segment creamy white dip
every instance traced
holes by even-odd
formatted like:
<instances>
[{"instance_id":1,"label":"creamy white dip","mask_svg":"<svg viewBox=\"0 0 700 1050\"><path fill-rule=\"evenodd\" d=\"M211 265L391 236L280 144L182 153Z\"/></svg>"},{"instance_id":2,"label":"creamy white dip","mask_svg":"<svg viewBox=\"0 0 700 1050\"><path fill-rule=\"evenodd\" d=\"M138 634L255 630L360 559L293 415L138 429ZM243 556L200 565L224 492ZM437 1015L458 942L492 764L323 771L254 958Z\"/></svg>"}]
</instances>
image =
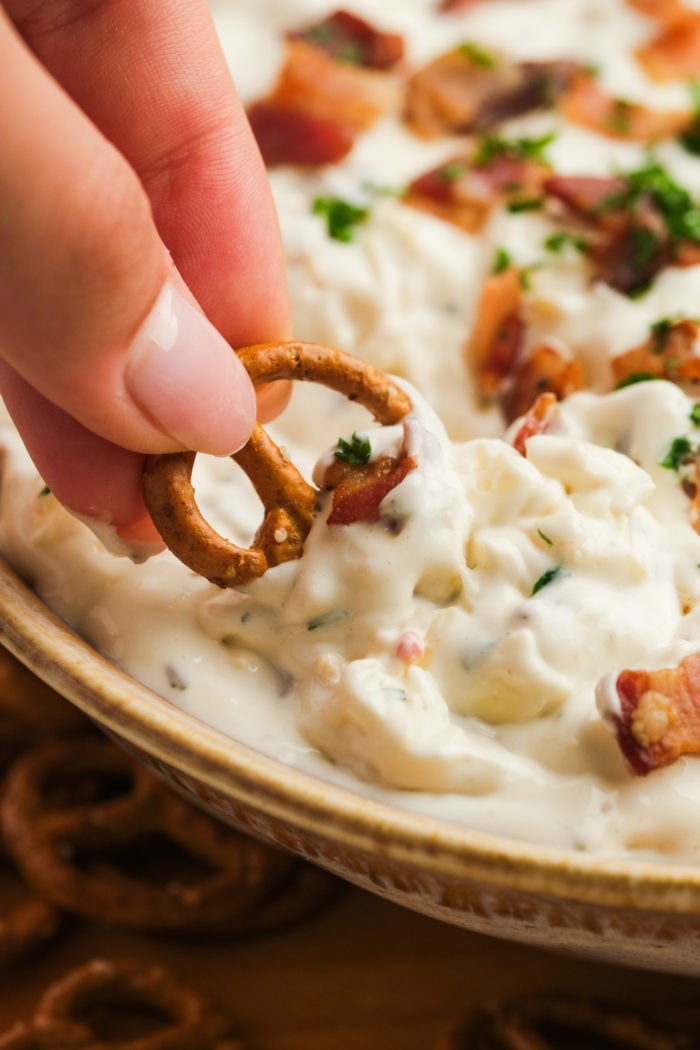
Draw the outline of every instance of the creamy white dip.
<instances>
[{"instance_id":1,"label":"creamy white dip","mask_svg":"<svg viewBox=\"0 0 700 1050\"><path fill-rule=\"evenodd\" d=\"M286 763L392 802L503 835L605 855L700 863L700 758L685 758L642 779L629 774L596 704L596 686L605 706L610 671L671 666L700 647L700 541L677 473L660 464L679 435L699 446L700 430L690 419L694 400L668 382L642 382L613 392L610 358L642 342L659 317L698 314L700 267L666 268L642 298L629 298L600 283L592 285L578 253L546 254L542 241L556 228L544 214L497 211L478 237L410 208L389 192L456 153L456 140L423 142L390 117L361 135L346 162L310 174L288 168L271 173L285 241L297 336L342 347L397 375L408 385L415 408L403 426L377 428L363 411L319 387L301 387L272 433L308 475L342 434L368 437L373 455L407 446L418 466L387 496L379 522L329 527L326 506L315 521L302 558L237 591L219 591L165 554L139 566L113 556L48 494L9 427L1 437L11 452L4 482L0 538L3 549L49 604L106 655L167 699L210 724ZM406 38L408 62L416 66L466 38L524 58L596 60L604 87L617 96L671 110L688 104L687 86L650 84L630 52L650 35L650 23L620 0L490 0L460 14L436 17L434 0L394 0L380 5L357 0L346 7ZM560 405L556 431L529 438L526 457L514 449L497 408L478 409L463 347L497 246L531 271L526 303L529 343L546 338L584 362L591 387ZM267 92L282 61L282 34L330 11L327 0L215 0L212 9L241 94L247 102ZM643 147L606 139L541 112L507 122L499 133L527 137L556 132L548 153L559 173L607 175L642 164ZM198 458L195 479L201 509L222 532L247 543L261 512L246 480L229 461ZM370 215L349 245L331 239L310 204L321 193L369 204ZM700 162L670 141L655 151L670 173L700 197Z\"/></svg>"}]
</instances>

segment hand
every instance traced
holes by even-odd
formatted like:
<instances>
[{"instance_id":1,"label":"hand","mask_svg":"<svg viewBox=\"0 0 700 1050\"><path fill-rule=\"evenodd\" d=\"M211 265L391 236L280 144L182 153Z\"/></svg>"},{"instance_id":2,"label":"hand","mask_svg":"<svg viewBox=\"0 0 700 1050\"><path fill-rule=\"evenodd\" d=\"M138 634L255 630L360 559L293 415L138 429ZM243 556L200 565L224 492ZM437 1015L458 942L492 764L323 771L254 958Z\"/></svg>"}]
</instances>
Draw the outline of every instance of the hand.
<instances>
[{"instance_id":1,"label":"hand","mask_svg":"<svg viewBox=\"0 0 700 1050\"><path fill-rule=\"evenodd\" d=\"M289 336L290 318L279 232L265 173L203 0L7 0L0 10L0 389L21 435L47 486L75 513L112 525L127 543L160 544L140 495L143 454L190 449L226 455L246 441L256 413L252 386L230 347ZM262 418L275 409L272 403L259 409Z\"/></svg>"}]
</instances>

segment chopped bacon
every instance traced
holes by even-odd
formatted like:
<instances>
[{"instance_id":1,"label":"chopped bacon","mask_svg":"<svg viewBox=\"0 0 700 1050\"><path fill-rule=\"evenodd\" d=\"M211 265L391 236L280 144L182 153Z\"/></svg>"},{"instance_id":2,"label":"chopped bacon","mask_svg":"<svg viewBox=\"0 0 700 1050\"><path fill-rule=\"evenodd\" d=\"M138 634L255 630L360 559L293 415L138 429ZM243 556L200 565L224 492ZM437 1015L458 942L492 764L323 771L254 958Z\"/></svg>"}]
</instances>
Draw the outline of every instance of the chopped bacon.
<instances>
[{"instance_id":1,"label":"chopped bacon","mask_svg":"<svg viewBox=\"0 0 700 1050\"><path fill-rule=\"evenodd\" d=\"M370 126L379 116L399 103L398 81L392 74L336 61L321 49L301 39L288 40L286 60L271 95L250 107L249 117L264 159L269 165L285 163L308 165L337 162L348 153L358 132Z\"/></svg>"},{"instance_id":2,"label":"chopped bacon","mask_svg":"<svg viewBox=\"0 0 700 1050\"><path fill-rule=\"evenodd\" d=\"M506 419L509 423L526 413L534 402L544 392L551 392L556 399L560 400L585 387L585 377L582 363L575 359L567 359L559 350L547 345L538 346L514 369L511 388L503 398L503 406Z\"/></svg>"},{"instance_id":3,"label":"chopped bacon","mask_svg":"<svg viewBox=\"0 0 700 1050\"><path fill-rule=\"evenodd\" d=\"M409 665L417 663L423 658L425 651L425 645L417 633L413 631L409 630L403 633L400 638L396 648L396 657Z\"/></svg>"},{"instance_id":4,"label":"chopped bacon","mask_svg":"<svg viewBox=\"0 0 700 1050\"><path fill-rule=\"evenodd\" d=\"M646 775L656 769L669 765L682 756L700 753L700 654L692 654L681 661L678 666L650 672L642 670L623 670L618 674L615 684L618 704L608 705L604 713L614 728L618 744L630 770L637 775Z\"/></svg>"},{"instance_id":5,"label":"chopped bacon","mask_svg":"<svg viewBox=\"0 0 700 1050\"><path fill-rule=\"evenodd\" d=\"M407 86L404 114L406 121L415 133L427 138L487 129L506 119L538 108L552 106L580 68L573 63L564 61L515 63L498 54L489 52L487 62L465 44L439 56L413 75Z\"/></svg>"},{"instance_id":6,"label":"chopped bacon","mask_svg":"<svg viewBox=\"0 0 700 1050\"><path fill-rule=\"evenodd\" d=\"M404 454L397 458L385 455L363 466L352 466L336 460L326 473L325 483L333 487L330 512L327 521L328 525L347 525L362 521L369 522L379 520L381 501L418 465L414 457Z\"/></svg>"},{"instance_id":7,"label":"chopped bacon","mask_svg":"<svg viewBox=\"0 0 700 1050\"><path fill-rule=\"evenodd\" d=\"M678 11L671 15L658 34L636 51L636 57L649 77L659 82L675 80L687 80L697 77L700 73L700 12L688 10Z\"/></svg>"},{"instance_id":8,"label":"chopped bacon","mask_svg":"<svg viewBox=\"0 0 700 1050\"><path fill-rule=\"evenodd\" d=\"M357 16L344 10L338 10L319 22L289 34L289 39L301 39L321 49L334 59L363 67L383 70L390 69L401 61L404 55L404 40L399 34L383 32Z\"/></svg>"},{"instance_id":9,"label":"chopped bacon","mask_svg":"<svg viewBox=\"0 0 700 1050\"><path fill-rule=\"evenodd\" d=\"M638 376L650 377L679 382L700 382L700 357L697 352L699 328L697 322L690 319L681 319L670 321L656 328L645 342L613 358L611 364L614 379L618 385L631 377Z\"/></svg>"},{"instance_id":10,"label":"chopped bacon","mask_svg":"<svg viewBox=\"0 0 700 1050\"><path fill-rule=\"evenodd\" d=\"M547 392L539 395L525 417L513 440L513 446L522 456L526 457L526 445L529 438L537 434L546 433L551 427L556 417L557 409L557 399L555 393Z\"/></svg>"},{"instance_id":11,"label":"chopped bacon","mask_svg":"<svg viewBox=\"0 0 700 1050\"><path fill-rule=\"evenodd\" d=\"M272 101L261 101L253 105L248 112L249 121L266 165L270 167L285 163L302 166L308 166L337 163L349 153L354 143L355 133L347 125Z\"/></svg>"},{"instance_id":12,"label":"chopped bacon","mask_svg":"<svg viewBox=\"0 0 700 1050\"><path fill-rule=\"evenodd\" d=\"M466 346L466 360L476 377L482 395L487 398L499 395L511 373L521 348L524 331L524 322L522 318L522 288L519 270L510 267L500 272L489 276L483 286L471 337Z\"/></svg>"},{"instance_id":13,"label":"chopped bacon","mask_svg":"<svg viewBox=\"0 0 700 1050\"><path fill-rule=\"evenodd\" d=\"M678 259L677 247L672 244L667 223L649 195L643 193L632 203L624 199L627 182L623 177L555 176L545 181L545 193L565 205L591 232L592 236L586 240L587 255L593 264L596 277L619 291L627 294L645 287L661 269Z\"/></svg>"},{"instance_id":14,"label":"chopped bacon","mask_svg":"<svg viewBox=\"0 0 700 1050\"><path fill-rule=\"evenodd\" d=\"M559 102L559 111L571 121L607 137L649 143L664 137L673 137L686 129L692 120L692 114L687 110L655 110L641 104L611 97L605 93L596 78L587 74L579 74Z\"/></svg>"},{"instance_id":15,"label":"chopped bacon","mask_svg":"<svg viewBox=\"0 0 700 1050\"><path fill-rule=\"evenodd\" d=\"M505 148L483 164L474 159L474 154L460 155L434 168L412 181L402 199L403 203L431 213L472 233L479 231L497 204L514 196L537 197L550 170L537 160L519 157Z\"/></svg>"},{"instance_id":16,"label":"chopped bacon","mask_svg":"<svg viewBox=\"0 0 700 1050\"><path fill-rule=\"evenodd\" d=\"M684 17L689 10L683 0L627 0L628 4L635 9L648 16L664 22L671 22Z\"/></svg>"}]
</instances>

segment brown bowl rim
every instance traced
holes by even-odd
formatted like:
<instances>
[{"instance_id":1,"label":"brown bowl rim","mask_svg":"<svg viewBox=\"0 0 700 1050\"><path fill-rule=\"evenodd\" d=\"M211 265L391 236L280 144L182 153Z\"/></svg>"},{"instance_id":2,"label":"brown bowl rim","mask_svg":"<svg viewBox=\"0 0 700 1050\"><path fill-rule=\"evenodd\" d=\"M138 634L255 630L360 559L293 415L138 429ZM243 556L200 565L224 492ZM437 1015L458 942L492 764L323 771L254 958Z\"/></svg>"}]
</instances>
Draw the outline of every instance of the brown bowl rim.
<instances>
[{"instance_id":1,"label":"brown bowl rim","mask_svg":"<svg viewBox=\"0 0 700 1050\"><path fill-rule=\"evenodd\" d=\"M403 863L425 875L468 879L528 894L657 914L700 914L700 868L596 856L532 844L472 830L457 823L444 822L375 799L291 767L213 729L130 677L100 654L50 610L4 559L0 557L0 642L36 674L100 724L146 754L245 806L299 830L302 837L323 838L339 846Z\"/></svg>"}]
</instances>

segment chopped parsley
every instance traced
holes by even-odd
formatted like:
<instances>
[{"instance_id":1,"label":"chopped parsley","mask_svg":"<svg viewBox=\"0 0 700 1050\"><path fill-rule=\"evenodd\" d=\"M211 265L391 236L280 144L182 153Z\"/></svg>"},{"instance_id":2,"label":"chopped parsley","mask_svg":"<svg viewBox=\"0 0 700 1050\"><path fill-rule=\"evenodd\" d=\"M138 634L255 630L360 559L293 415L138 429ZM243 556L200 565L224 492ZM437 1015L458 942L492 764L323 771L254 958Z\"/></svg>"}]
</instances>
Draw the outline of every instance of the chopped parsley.
<instances>
[{"instance_id":1,"label":"chopped parsley","mask_svg":"<svg viewBox=\"0 0 700 1050\"><path fill-rule=\"evenodd\" d=\"M666 348L673 326L677 319L672 317L666 317L658 320L650 325L650 332L652 343L651 351L654 353L660 354Z\"/></svg>"},{"instance_id":2,"label":"chopped parsley","mask_svg":"<svg viewBox=\"0 0 700 1050\"><path fill-rule=\"evenodd\" d=\"M693 407L690 413L689 417L695 426L700 426L700 402L696 402Z\"/></svg>"},{"instance_id":3,"label":"chopped parsley","mask_svg":"<svg viewBox=\"0 0 700 1050\"><path fill-rule=\"evenodd\" d=\"M633 226L630 230L632 257L632 262L635 268L642 269L652 260L659 247L659 239L655 232L644 226Z\"/></svg>"},{"instance_id":4,"label":"chopped parsley","mask_svg":"<svg viewBox=\"0 0 700 1050\"><path fill-rule=\"evenodd\" d=\"M514 214L540 210L544 207L544 198L521 198L512 200L507 203L507 211Z\"/></svg>"},{"instance_id":5,"label":"chopped parsley","mask_svg":"<svg viewBox=\"0 0 700 1050\"><path fill-rule=\"evenodd\" d=\"M478 166L485 166L497 157L505 154L517 159L523 159L546 160L545 153L546 147L555 139L555 133L551 132L537 138L530 138L526 137L510 139L495 135L484 136L479 142L473 155L473 162Z\"/></svg>"},{"instance_id":6,"label":"chopped parsley","mask_svg":"<svg viewBox=\"0 0 700 1050\"><path fill-rule=\"evenodd\" d=\"M552 567L544 572L535 583L532 589L531 596L534 596L546 586L567 573L562 566L558 565Z\"/></svg>"},{"instance_id":7,"label":"chopped parsley","mask_svg":"<svg viewBox=\"0 0 700 1050\"><path fill-rule=\"evenodd\" d=\"M553 543L552 539L548 536L540 529L538 527L537 532L540 537L547 545L551 546Z\"/></svg>"},{"instance_id":8,"label":"chopped parsley","mask_svg":"<svg viewBox=\"0 0 700 1050\"><path fill-rule=\"evenodd\" d=\"M669 235L674 242L685 239L700 243L700 210L685 187L675 181L665 168L652 157L640 168L625 174L625 186L619 191L612 193L599 204L597 210L602 213L613 210L633 207L644 197L651 200L664 220ZM644 246L639 243L638 250ZM645 245L650 243L647 237ZM647 232L654 236L651 230Z\"/></svg>"},{"instance_id":9,"label":"chopped parsley","mask_svg":"<svg viewBox=\"0 0 700 1050\"><path fill-rule=\"evenodd\" d=\"M371 454L371 444L369 439L354 432L349 442L342 437L338 439L338 446L334 453L335 458L343 461L352 466L361 466L365 465L369 462Z\"/></svg>"},{"instance_id":10,"label":"chopped parsley","mask_svg":"<svg viewBox=\"0 0 700 1050\"><path fill-rule=\"evenodd\" d=\"M307 631L313 631L319 628L333 624L347 617L347 610L341 609L322 614L310 620L307 624Z\"/></svg>"},{"instance_id":11,"label":"chopped parsley","mask_svg":"<svg viewBox=\"0 0 700 1050\"><path fill-rule=\"evenodd\" d=\"M620 134L626 134L630 129L630 120L632 113L634 104L624 99L615 99L613 102L613 107L606 121L607 125L611 130Z\"/></svg>"},{"instance_id":12,"label":"chopped parsley","mask_svg":"<svg viewBox=\"0 0 700 1050\"><path fill-rule=\"evenodd\" d=\"M368 218L370 211L368 207L356 205L340 198L328 196L319 196L312 201L312 213L326 218L327 233L333 239L345 243L351 242L354 238L356 227Z\"/></svg>"},{"instance_id":13,"label":"chopped parsley","mask_svg":"<svg viewBox=\"0 0 700 1050\"><path fill-rule=\"evenodd\" d=\"M453 161L445 164L438 172L438 177L440 181L447 183L455 181L465 173L466 169L465 163L458 161Z\"/></svg>"},{"instance_id":14,"label":"chopped parsley","mask_svg":"<svg viewBox=\"0 0 700 1050\"><path fill-rule=\"evenodd\" d=\"M689 439L683 435L673 440L669 449L659 465L667 469L678 471L684 459L693 453L693 448Z\"/></svg>"},{"instance_id":15,"label":"chopped parsley","mask_svg":"<svg viewBox=\"0 0 700 1050\"><path fill-rule=\"evenodd\" d=\"M51 490L46 484L38 494L39 498L45 497L51 494Z\"/></svg>"},{"instance_id":16,"label":"chopped parsley","mask_svg":"<svg viewBox=\"0 0 700 1050\"><path fill-rule=\"evenodd\" d=\"M651 373L642 371L640 372L634 372L620 380L615 389L621 389L638 383L656 380L658 377Z\"/></svg>"},{"instance_id":17,"label":"chopped parsley","mask_svg":"<svg viewBox=\"0 0 700 1050\"><path fill-rule=\"evenodd\" d=\"M479 44L471 41L464 41L457 46L458 53L469 59L472 64L484 69L492 69L497 66L498 60L495 54L486 48Z\"/></svg>"},{"instance_id":18,"label":"chopped parsley","mask_svg":"<svg viewBox=\"0 0 700 1050\"><path fill-rule=\"evenodd\" d=\"M499 274L510 268L512 264L512 258L509 252L502 247L498 247L496 250L492 267L492 274Z\"/></svg>"},{"instance_id":19,"label":"chopped parsley","mask_svg":"<svg viewBox=\"0 0 700 1050\"><path fill-rule=\"evenodd\" d=\"M587 252L588 248L586 241L582 238L572 233L565 231L556 231L545 238L543 243L546 250L557 254L570 247L583 254Z\"/></svg>"}]
</instances>

